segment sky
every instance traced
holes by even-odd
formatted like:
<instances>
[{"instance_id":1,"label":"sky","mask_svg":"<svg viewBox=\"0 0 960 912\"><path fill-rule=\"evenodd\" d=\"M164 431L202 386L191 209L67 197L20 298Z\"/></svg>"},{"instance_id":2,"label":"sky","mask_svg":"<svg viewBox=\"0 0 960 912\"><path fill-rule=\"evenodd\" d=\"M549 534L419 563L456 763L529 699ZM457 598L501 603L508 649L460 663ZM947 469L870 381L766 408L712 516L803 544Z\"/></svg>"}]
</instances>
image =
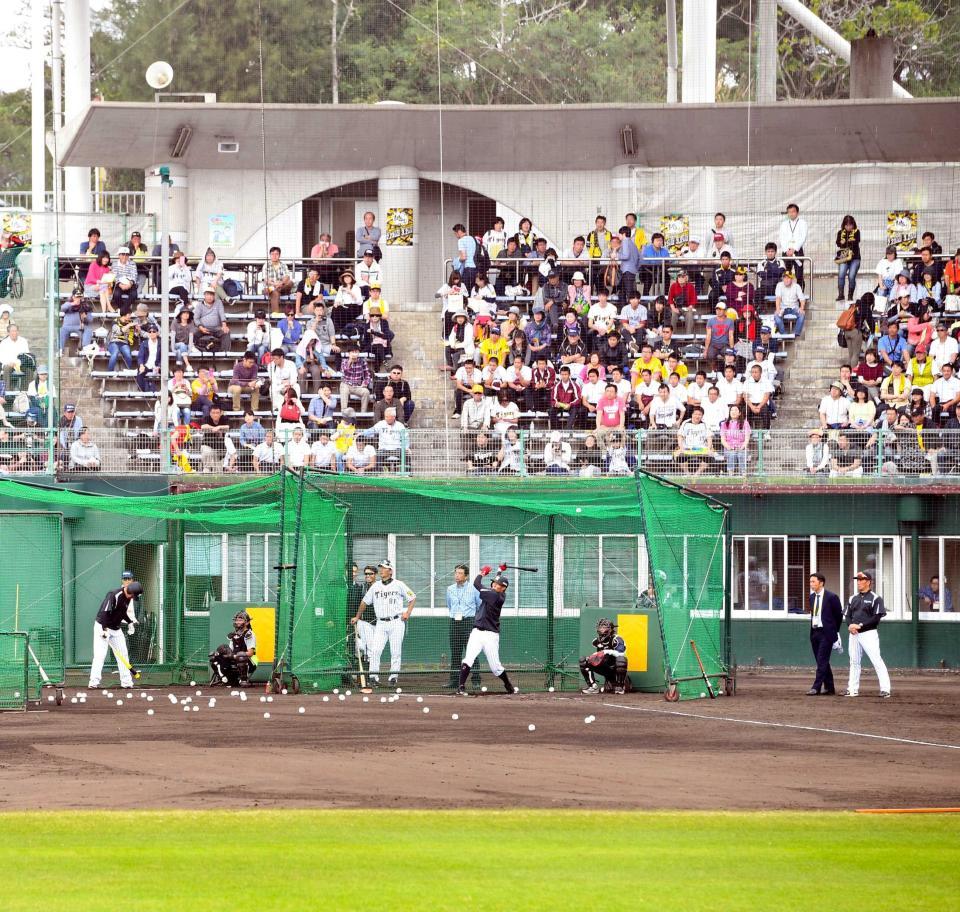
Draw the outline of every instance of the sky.
<instances>
[{"instance_id":1,"label":"sky","mask_svg":"<svg viewBox=\"0 0 960 912\"><path fill-rule=\"evenodd\" d=\"M13 46L14 39L10 34L0 33L0 54L4 62L4 74L2 91L12 91L29 87L31 75L30 70L30 50ZM89 0L92 15L110 4L111 0ZM28 15L31 5L31 0L27 0L21 4L24 11Z\"/></svg>"}]
</instances>

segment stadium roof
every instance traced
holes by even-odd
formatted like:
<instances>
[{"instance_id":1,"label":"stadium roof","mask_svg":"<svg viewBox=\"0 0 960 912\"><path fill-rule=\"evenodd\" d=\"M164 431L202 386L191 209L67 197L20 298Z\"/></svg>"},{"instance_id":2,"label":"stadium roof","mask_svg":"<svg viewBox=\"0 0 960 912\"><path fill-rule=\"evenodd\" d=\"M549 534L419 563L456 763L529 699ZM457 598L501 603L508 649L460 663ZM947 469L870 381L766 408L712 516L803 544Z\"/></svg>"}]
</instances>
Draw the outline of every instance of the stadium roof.
<instances>
[{"instance_id":1,"label":"stadium roof","mask_svg":"<svg viewBox=\"0 0 960 912\"><path fill-rule=\"evenodd\" d=\"M454 106L442 108L444 171L566 170L608 168L620 165L663 166L807 164L858 162L956 161L960 155L960 99L873 100L708 105ZM196 169L257 169L262 166L261 115L266 127L266 159L269 170L377 170L388 165L408 165L423 171L440 171L440 108L432 105L270 105L241 104L92 102L83 115L64 127L61 165L143 168L166 161L183 125L193 130L182 163ZM630 125L636 154L626 156L620 131ZM218 152L218 140L239 142L237 154Z\"/></svg>"}]
</instances>

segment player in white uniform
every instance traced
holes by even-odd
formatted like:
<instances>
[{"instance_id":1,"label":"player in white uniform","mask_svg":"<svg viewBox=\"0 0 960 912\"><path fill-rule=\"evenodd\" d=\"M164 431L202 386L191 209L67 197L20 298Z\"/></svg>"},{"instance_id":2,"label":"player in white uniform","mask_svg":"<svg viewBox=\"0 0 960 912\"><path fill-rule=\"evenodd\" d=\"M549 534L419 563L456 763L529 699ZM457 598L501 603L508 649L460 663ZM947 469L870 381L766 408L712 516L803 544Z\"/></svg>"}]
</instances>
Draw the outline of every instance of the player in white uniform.
<instances>
[{"instance_id":1,"label":"player in white uniform","mask_svg":"<svg viewBox=\"0 0 960 912\"><path fill-rule=\"evenodd\" d=\"M391 653L389 684L396 685L401 666L402 644L406 629L405 625L415 607L416 595L406 584L394 578L392 563L388 560L382 560L378 565L381 578L370 587L363 598L363 603L373 606L377 618L369 660L370 680L375 685L379 684L380 658L388 640Z\"/></svg>"}]
</instances>

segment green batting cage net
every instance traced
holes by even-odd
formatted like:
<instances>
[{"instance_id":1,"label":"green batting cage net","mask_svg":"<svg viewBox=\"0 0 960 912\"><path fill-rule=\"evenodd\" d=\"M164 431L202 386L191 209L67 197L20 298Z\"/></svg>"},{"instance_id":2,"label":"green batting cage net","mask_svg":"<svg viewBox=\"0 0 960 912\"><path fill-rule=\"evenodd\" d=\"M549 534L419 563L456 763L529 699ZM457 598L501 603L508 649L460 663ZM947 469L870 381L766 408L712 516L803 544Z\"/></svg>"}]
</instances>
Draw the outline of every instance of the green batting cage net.
<instances>
[{"instance_id":1,"label":"green batting cage net","mask_svg":"<svg viewBox=\"0 0 960 912\"><path fill-rule=\"evenodd\" d=\"M26 704L27 694L28 662L28 634L20 632L0 632L0 710L23 710Z\"/></svg>"},{"instance_id":2,"label":"green batting cage net","mask_svg":"<svg viewBox=\"0 0 960 912\"><path fill-rule=\"evenodd\" d=\"M628 644L631 679L676 698L699 697L705 688L700 666L716 688L726 672L724 609L724 507L649 475L611 479L495 478L434 480L286 473L206 490L156 497L106 497L0 482L0 494L60 505L66 526L104 527L111 540L97 543L114 558L101 561L95 588L81 584L89 562L64 550L64 572L73 595L72 627L79 646L87 641L97 605L107 590L120 585L120 570L129 565L145 585L145 613L130 649L133 663L149 680L191 680L207 674L208 653L225 640L235 610L249 610L258 640L259 678L308 690L329 688L377 670L383 680L398 666L391 650L396 645L403 687L429 689L448 686L455 680L471 624L453 586L456 566L467 566L470 580L482 566L508 564L511 582L501 621L501 659L523 689L574 689L582 685L578 660L589 653L599 616L614 618ZM385 559L417 599L401 640L382 644L379 670L372 636L373 610L362 603L366 566L375 569ZM475 670L494 686L482 657Z\"/></svg>"},{"instance_id":3,"label":"green batting cage net","mask_svg":"<svg viewBox=\"0 0 960 912\"><path fill-rule=\"evenodd\" d=\"M3 570L0 574L0 631L24 632L29 634L27 695L29 699L38 700L44 683L59 684L64 680L64 637L62 542L62 519L59 513L31 513L5 512L0 515L0 552L3 556Z\"/></svg>"}]
</instances>

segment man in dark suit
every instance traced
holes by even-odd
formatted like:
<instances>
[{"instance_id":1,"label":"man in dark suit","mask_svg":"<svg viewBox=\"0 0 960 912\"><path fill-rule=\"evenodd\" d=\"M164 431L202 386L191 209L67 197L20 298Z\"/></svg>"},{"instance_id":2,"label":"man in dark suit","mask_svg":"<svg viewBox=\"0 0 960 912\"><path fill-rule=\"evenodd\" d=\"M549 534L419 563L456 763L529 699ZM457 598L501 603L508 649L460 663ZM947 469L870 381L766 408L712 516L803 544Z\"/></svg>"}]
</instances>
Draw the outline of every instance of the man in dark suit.
<instances>
[{"instance_id":1,"label":"man in dark suit","mask_svg":"<svg viewBox=\"0 0 960 912\"><path fill-rule=\"evenodd\" d=\"M837 639L843 616L842 604L838 596L825 588L825 576L821 573L813 573L810 577L809 607L811 620L810 633L811 644L817 667L814 683L806 696L831 695L835 694L833 674L830 664L832 648Z\"/></svg>"}]
</instances>

